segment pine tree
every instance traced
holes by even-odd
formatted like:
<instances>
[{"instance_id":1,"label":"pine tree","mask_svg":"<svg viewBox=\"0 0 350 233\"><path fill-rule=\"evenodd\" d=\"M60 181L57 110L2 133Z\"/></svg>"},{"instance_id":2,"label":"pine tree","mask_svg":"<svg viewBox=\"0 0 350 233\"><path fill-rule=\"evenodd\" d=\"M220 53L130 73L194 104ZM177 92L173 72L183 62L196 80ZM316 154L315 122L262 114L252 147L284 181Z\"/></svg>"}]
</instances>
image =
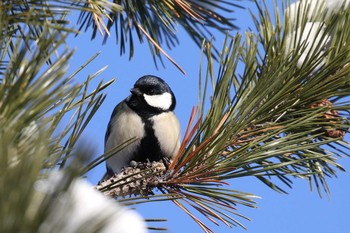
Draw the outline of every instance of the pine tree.
<instances>
[{"instance_id":1,"label":"pine tree","mask_svg":"<svg viewBox=\"0 0 350 233\"><path fill-rule=\"evenodd\" d=\"M63 197L73 182L130 142L124 143L89 163L93 150L76 142L105 99L103 92L114 80L100 83L89 93L91 83L104 69L99 70L80 84L75 81L76 77L97 55L86 61L72 74L66 74L67 66L74 52L66 42L67 36L92 28L92 39L97 39L98 32L107 39L114 26L121 55L127 52L132 59L135 41L147 41L156 66L165 57L183 72L180 66L165 52L164 47L173 48L181 43L176 33L177 26L183 27L202 51L198 106L193 108L179 153L167 168L161 163L145 163L125 168L123 172L91 189L95 189L125 205L163 201L172 202L183 210L206 232L214 232L198 216L229 226L244 226L238 221L247 217L236 212L235 205L254 207L256 195L234 190L226 185L229 180L245 177L255 177L277 192L286 192L278 183L291 187L293 179L306 179L321 194L329 194L327 180L343 169L336 158L346 156L349 146L344 137L349 128L350 58L350 31L348 1L303 1L298 5L285 1L271 13L264 2L256 1L259 16L251 15L257 28L242 35L238 33L228 34L221 48L215 48L211 42L212 33L225 33L229 30L238 29L233 20L225 17L223 11L233 14L239 3L221 0L154 0L132 1L85 0L68 1L64 0L42 1L13 0L0 2L1 55L0 68L0 232L63 232L59 222L48 230L42 225L51 218L60 219L54 212L59 197ZM39 192L38 181L47 179L59 169L65 175L50 192ZM102 217L94 222L84 223L76 232L99 232L106 220ZM68 17L76 11L80 14L78 22L70 22ZM219 65L218 73L213 69L214 63Z\"/></svg>"}]
</instances>

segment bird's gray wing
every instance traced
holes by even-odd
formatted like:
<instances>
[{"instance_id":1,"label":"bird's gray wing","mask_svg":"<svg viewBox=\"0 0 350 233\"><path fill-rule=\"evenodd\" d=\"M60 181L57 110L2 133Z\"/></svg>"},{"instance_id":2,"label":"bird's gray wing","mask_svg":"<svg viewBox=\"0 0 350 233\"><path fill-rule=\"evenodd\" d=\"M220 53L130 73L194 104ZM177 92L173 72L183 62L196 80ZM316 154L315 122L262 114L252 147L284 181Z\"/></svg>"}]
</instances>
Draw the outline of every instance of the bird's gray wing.
<instances>
[{"instance_id":1,"label":"bird's gray wing","mask_svg":"<svg viewBox=\"0 0 350 233\"><path fill-rule=\"evenodd\" d=\"M113 125L114 118L121 109L122 108L122 104L125 102L123 100L122 102L115 106L115 107L111 115L110 120L107 127L105 135L105 139L104 142L105 146L109 136L110 136L112 128L112 123ZM106 148L105 147L105 152L106 152Z\"/></svg>"},{"instance_id":2,"label":"bird's gray wing","mask_svg":"<svg viewBox=\"0 0 350 233\"><path fill-rule=\"evenodd\" d=\"M114 121L114 118L117 114L120 109L121 111L122 103L125 101L122 101L122 102L115 106L115 107L111 115L110 120L107 127L105 135L104 146L104 152L108 151L107 150L106 147L106 143L111 133L113 121ZM113 170L112 169L108 167L107 162L106 164L106 170L107 170L103 177L101 178L100 182L110 179L114 174Z\"/></svg>"}]
</instances>

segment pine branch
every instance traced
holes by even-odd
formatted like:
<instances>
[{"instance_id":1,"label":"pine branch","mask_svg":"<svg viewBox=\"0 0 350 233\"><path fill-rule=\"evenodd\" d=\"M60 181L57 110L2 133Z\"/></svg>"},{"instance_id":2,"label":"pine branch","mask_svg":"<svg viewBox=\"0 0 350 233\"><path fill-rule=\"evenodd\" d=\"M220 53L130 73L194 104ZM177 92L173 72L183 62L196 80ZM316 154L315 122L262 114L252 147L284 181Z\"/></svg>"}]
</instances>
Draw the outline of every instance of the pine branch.
<instances>
[{"instance_id":1,"label":"pine branch","mask_svg":"<svg viewBox=\"0 0 350 233\"><path fill-rule=\"evenodd\" d=\"M70 25L70 22L65 19L65 15L70 15L75 11L81 12L78 20L79 28L75 32L77 33L83 29L87 30L92 28L92 39L94 39L98 33L105 37L105 41L110 35L110 31L113 26L116 28L116 36L117 42L120 46L120 54L126 53L127 48L129 51L129 57L132 58L134 53L134 44L137 39L141 44L146 40L148 44L156 65L158 57L162 63L162 54L174 64L183 73L185 73L177 63L164 51L164 47L173 48L179 43L177 32L178 25L182 26L199 47L203 39L207 40L215 36L214 31L225 33L229 30L237 29L237 26L233 24L234 19L222 16L228 13L233 13L235 8L241 8L238 4L222 0L218 1L206 0L202 1L192 0L171 0L155 1L151 0L137 1L82 0L70 1L64 0L46 1L38 0L34 1L16 0L8 3L0 4L0 10L7 13L2 15L2 22L4 26L2 35L9 35L9 38L3 38L8 40L17 37L24 37L28 34L34 41L40 34L44 24L49 25L55 30L57 29L62 31L73 32L74 25ZM214 50L216 56L218 51Z\"/></svg>"},{"instance_id":2,"label":"pine branch","mask_svg":"<svg viewBox=\"0 0 350 233\"><path fill-rule=\"evenodd\" d=\"M215 77L212 45L204 43L201 67L206 67L206 71L200 73L199 104L192 113L179 153L167 168L161 163L137 164L125 169L123 173L101 184L98 189L128 205L157 201L171 201L183 210L207 232L213 232L196 214L202 215L214 224L222 223L228 226L243 226L235 217L248 219L237 212L236 205L255 207L255 195L230 189L228 181L247 176L256 177L269 187L279 192L286 192L285 187L292 187L293 178L304 178L322 194L322 188L328 194L327 180L343 169L337 162L337 157L347 156L348 143L343 138L349 127L350 59L348 10L334 12L320 24L309 23L305 15L300 23L290 23L288 17L283 20L276 9L274 18L269 15L267 9L259 5L260 15L255 19L258 35L247 31L245 40L239 35L227 38L219 57L220 67ZM36 18L28 16L15 21L4 4L0 4L2 22L0 26L3 33L0 39L2 77L0 83L0 173L0 181L8 188L0 191L0 198L5 201L0 210L1 232L21 232L23 227L31 227L35 233L48 215L52 196L36 196L34 182L49 173L59 165L61 169L72 169L72 173L56 193L64 193L74 177L91 169L104 160L99 158L84 167L71 168L66 161L78 157L74 152L78 139L105 98L100 92L114 81L100 83L91 93L87 91L90 83L104 68L89 77L79 86L70 83L79 70L67 77L65 67L73 53L68 49L58 57L53 56L65 42L65 29L58 20L42 21L40 17L48 17L47 13L59 18L64 16L54 13L38 3L24 9L18 7L16 16L33 11ZM173 17L192 21L198 31L197 23L212 11L206 6L196 4L192 1L166 1L167 5L157 5L169 10L168 14L158 16L160 8L150 9L157 13L139 15L135 13L145 6L124 4L141 27L151 26L143 20L147 17L157 16L169 20L162 24L173 30ZM110 30L102 21L105 10L118 11L118 6L96 1L89 4L90 12L97 12L94 18L97 30ZM17 32L13 25L25 24L34 19L36 27L27 26L32 33L16 38ZM61 133L54 137L59 124L66 117L70 117L70 121ZM109 156L131 143L132 139L104 155ZM146 31L151 38L166 31L160 27L162 31ZM117 21L130 32L134 28L125 21ZM209 21L216 27L221 18L217 14L215 22ZM142 41L142 30L137 30L138 36ZM75 7L63 2L69 10ZM43 15L35 10L45 8ZM302 40L305 33L311 41ZM310 36L309 29L318 36ZM243 71L238 70L238 65L243 65ZM326 15L322 11L319 16Z\"/></svg>"},{"instance_id":3,"label":"pine branch","mask_svg":"<svg viewBox=\"0 0 350 233\"><path fill-rule=\"evenodd\" d=\"M35 189L35 182L46 173L44 169L48 159L49 141L50 136L45 129L47 123L42 115L56 100L64 97L71 89L61 90L53 87L61 81L65 71L64 68L71 54L67 53L55 61L53 65L39 74L40 68L44 67L49 56L64 42L65 38L56 34L46 34L50 30L46 28L35 46L30 52L24 44L30 44L30 39L23 41L19 39L6 69L0 83L0 122L1 128L0 132L1 144L0 149L1 170L0 178L4 188L0 192L1 206L0 211L1 219L0 227L2 232L36 231L48 210L50 203L48 197L37 195ZM47 46L54 44L58 46Z\"/></svg>"},{"instance_id":4,"label":"pine branch","mask_svg":"<svg viewBox=\"0 0 350 233\"><path fill-rule=\"evenodd\" d=\"M98 31L102 31L102 26L107 33L104 40L108 38L110 29L114 26L115 30L117 43L120 44L120 53L121 55L127 52L127 47L129 47L129 57L132 58L134 53L134 45L137 39L141 44L146 39L155 62L158 57L162 63L161 54L162 54L179 68L180 66L165 53L164 48L166 46L171 49L176 46L179 42L177 35L177 24L181 25L188 33L199 47L203 39L208 39L216 35L208 29L214 29L221 33L226 33L227 30L237 29L238 27L233 23L234 19L228 18L223 16L224 13L233 13L233 9L241 7L234 2L205 0L204 1L190 0L168 0L156 1L152 0L134 1L113 1L119 4L123 8L123 12L117 11L111 11L107 14L107 10L101 11L97 18L95 13L82 12L79 18L80 30L84 28L86 30L93 27L92 39L96 37ZM86 1L85 7L97 8L95 1ZM100 2L99 0L98 7L102 8L108 4L113 4L108 1ZM107 24L103 23L103 18L107 18Z\"/></svg>"},{"instance_id":5,"label":"pine branch","mask_svg":"<svg viewBox=\"0 0 350 233\"><path fill-rule=\"evenodd\" d=\"M66 197L73 180L78 176L83 162L91 156L92 152L91 148L85 145L83 149L75 145L86 126L104 99L100 92L113 82L101 83L92 92L88 93L87 89L92 79L96 77L99 73L94 74L81 84L73 84L73 79L79 70L70 76L66 75L66 69L73 52L65 46L67 34L64 29L56 31L52 30L54 22L44 21L34 43L31 35L16 38L6 29L7 25L0 23L0 28L4 33L0 39L1 57L0 63L4 67L0 80L0 183L5 187L0 190L1 207L0 212L0 232L35 232L44 231L43 227L50 226L50 232L62 232L62 223L66 223L65 218L57 211L62 205L62 197ZM48 191L39 190L39 180L44 179L56 169L59 163L66 176ZM101 228L101 224L105 222L106 216L80 224L80 228L87 232ZM71 121L63 132L59 131L62 121L74 112ZM7 12L1 11L1 18L7 19ZM69 164L63 165L68 157L70 158ZM31 16L30 14L26 20L30 22ZM86 62L80 69L87 66ZM74 225L79 228L78 224Z\"/></svg>"},{"instance_id":6,"label":"pine branch","mask_svg":"<svg viewBox=\"0 0 350 233\"><path fill-rule=\"evenodd\" d=\"M152 178L152 169L147 169L147 178L142 178L142 171L137 170L137 177L131 184L142 183L141 190L129 193L138 195L131 198L130 203L142 203L143 198L150 198L144 202L164 200L168 197L185 212L206 232L213 232L206 224L197 217L198 213L217 225L220 222L229 226L240 225L231 215L242 216L235 212L235 205L240 204L251 207L255 207L253 199L257 196L221 187L228 185L227 181L247 176L255 177L272 189L278 192L286 193L285 187L293 188L293 179L300 178L310 181L310 187L316 187L320 195L324 192L329 193L327 179L336 176L337 172L345 170L337 162L337 157L346 157L349 144L343 139L350 126L349 118L350 104L348 99L350 91L350 77L349 34L350 26L346 23L350 14L349 10L337 12L336 16L328 18L324 23L312 26L311 30L316 29L318 35L305 42L302 38L307 29L306 25L292 24L276 10L274 17L269 16L266 7L258 5L261 14L254 19L257 26L258 35L247 31L245 40L239 35L227 38L220 55L219 69L215 78L214 75L211 45L204 44L203 49L207 54L207 64L200 63L208 70L200 73L200 87L199 106L192 113L179 153L169 166L169 170L158 172ZM297 30L301 32L294 34L293 50L287 43L291 34ZM104 192L112 193L113 187L102 184ZM331 34L331 46L325 43ZM237 70L240 63L244 66L243 71ZM130 186L120 183L119 189ZM119 184L119 177L115 177L114 183ZM141 182L146 179L160 182ZM151 192L155 189L160 190L161 194ZM208 99L210 89L214 90ZM129 203L126 196L123 202Z\"/></svg>"}]
</instances>

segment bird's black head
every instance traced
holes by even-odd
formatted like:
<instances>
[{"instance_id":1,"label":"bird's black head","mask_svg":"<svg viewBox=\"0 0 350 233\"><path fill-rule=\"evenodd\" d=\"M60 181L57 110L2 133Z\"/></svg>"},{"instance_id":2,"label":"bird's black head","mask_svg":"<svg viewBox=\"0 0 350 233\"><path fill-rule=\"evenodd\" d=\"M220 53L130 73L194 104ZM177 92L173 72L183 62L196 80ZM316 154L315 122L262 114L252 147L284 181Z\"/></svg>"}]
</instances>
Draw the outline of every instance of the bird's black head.
<instances>
[{"instance_id":1,"label":"bird's black head","mask_svg":"<svg viewBox=\"0 0 350 233\"><path fill-rule=\"evenodd\" d=\"M137 80L133 88L130 90L132 94L127 100L128 105L135 111L142 114L150 115L154 115L162 112L173 111L176 105L176 100L174 95L170 87L165 81L158 77L150 75L146 75Z\"/></svg>"}]
</instances>

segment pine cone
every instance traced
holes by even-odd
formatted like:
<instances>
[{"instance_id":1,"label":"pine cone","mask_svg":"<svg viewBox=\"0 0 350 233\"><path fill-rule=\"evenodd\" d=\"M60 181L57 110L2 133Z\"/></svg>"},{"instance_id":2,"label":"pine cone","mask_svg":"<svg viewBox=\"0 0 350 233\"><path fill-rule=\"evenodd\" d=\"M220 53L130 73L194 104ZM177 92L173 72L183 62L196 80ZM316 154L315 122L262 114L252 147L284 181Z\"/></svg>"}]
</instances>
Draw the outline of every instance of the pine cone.
<instances>
[{"instance_id":1,"label":"pine cone","mask_svg":"<svg viewBox=\"0 0 350 233\"><path fill-rule=\"evenodd\" d=\"M98 184L94 189L101 190L107 196L113 198L120 197L124 197L128 195L136 195L141 194L146 196L152 194L152 189L157 186L161 182L165 182L164 178L164 174L167 170L163 162L152 162L144 163L132 161L129 167L122 168L121 172L115 175L109 179ZM107 191L103 190L108 186Z\"/></svg>"},{"instance_id":2,"label":"pine cone","mask_svg":"<svg viewBox=\"0 0 350 233\"><path fill-rule=\"evenodd\" d=\"M320 100L322 101L310 105L310 108L314 108L323 107L325 106L329 108L329 110L325 112L322 116L323 118L328 119L334 118L338 118L340 117L338 111L334 109L332 109L334 105L333 104L332 102L327 99ZM345 135L346 133L347 132L342 129L339 129L336 128L332 129L323 129L326 136L334 138L343 138ZM334 121L330 121L328 122L336 124L336 122Z\"/></svg>"}]
</instances>

